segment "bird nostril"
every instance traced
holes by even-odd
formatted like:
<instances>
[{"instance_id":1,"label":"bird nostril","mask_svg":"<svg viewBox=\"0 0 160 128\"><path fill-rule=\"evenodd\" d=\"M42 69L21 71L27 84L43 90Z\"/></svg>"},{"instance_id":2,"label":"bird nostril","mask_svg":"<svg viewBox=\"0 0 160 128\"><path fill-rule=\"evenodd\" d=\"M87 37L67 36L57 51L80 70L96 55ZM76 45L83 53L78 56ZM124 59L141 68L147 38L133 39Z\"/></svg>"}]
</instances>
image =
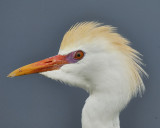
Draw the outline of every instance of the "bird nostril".
<instances>
[{"instance_id":1,"label":"bird nostril","mask_svg":"<svg viewBox=\"0 0 160 128\"><path fill-rule=\"evenodd\" d=\"M51 61L47 61L44 63L51 63L53 61L49 60Z\"/></svg>"}]
</instances>

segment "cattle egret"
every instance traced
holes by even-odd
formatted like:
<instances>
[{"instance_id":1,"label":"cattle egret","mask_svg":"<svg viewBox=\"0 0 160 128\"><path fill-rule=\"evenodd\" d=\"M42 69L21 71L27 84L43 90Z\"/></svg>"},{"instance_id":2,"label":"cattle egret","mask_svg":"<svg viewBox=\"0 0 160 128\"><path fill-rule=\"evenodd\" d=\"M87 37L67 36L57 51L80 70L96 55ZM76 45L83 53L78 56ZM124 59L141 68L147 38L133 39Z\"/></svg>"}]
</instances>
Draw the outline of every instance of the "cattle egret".
<instances>
[{"instance_id":1,"label":"cattle egret","mask_svg":"<svg viewBox=\"0 0 160 128\"><path fill-rule=\"evenodd\" d=\"M11 77L23 75L34 73L39 73L48 77L52 79L62 81L73 86L82 88L90 94L86 101L82 111L82 128L120 128L119 115L122 109L128 104L132 97L143 93L145 89L142 79L142 75L147 75L147 73L142 69L140 65L143 64L139 56L139 52L129 46L130 42L126 39L116 32L114 27L100 24L102 23L92 22L81 22L83 23L78 23L69 29L64 36L60 48L58 55L27 65L15 70L7 76Z\"/></svg>"}]
</instances>

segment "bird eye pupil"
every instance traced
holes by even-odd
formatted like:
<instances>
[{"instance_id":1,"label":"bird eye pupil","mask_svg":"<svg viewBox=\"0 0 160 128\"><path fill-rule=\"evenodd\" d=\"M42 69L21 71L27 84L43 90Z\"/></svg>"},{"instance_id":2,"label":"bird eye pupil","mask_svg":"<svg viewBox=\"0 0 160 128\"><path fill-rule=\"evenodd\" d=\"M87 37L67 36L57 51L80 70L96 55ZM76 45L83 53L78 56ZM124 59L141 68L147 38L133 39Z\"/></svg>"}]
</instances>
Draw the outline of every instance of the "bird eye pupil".
<instances>
[{"instance_id":1,"label":"bird eye pupil","mask_svg":"<svg viewBox=\"0 0 160 128\"><path fill-rule=\"evenodd\" d=\"M80 57L81 56L79 52L77 55L77 57Z\"/></svg>"}]
</instances>

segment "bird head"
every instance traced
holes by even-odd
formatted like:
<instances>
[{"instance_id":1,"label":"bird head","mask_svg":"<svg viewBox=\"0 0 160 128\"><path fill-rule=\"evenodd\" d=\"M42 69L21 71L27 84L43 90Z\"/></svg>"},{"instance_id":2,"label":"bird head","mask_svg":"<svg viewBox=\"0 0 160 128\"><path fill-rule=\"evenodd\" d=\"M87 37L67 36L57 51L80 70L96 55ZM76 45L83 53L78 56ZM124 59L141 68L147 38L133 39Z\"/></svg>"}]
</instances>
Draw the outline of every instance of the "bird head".
<instances>
[{"instance_id":1,"label":"bird head","mask_svg":"<svg viewBox=\"0 0 160 128\"><path fill-rule=\"evenodd\" d=\"M23 75L34 73L39 73L53 79L61 81L65 83L85 89L87 92L92 93L95 91L102 91L107 90L108 93L112 92L117 91L121 93L126 93L130 97L137 94L139 92L141 93L144 89L143 80L142 82L141 75L146 73L140 66L139 64L142 64L137 51L133 49L129 46L130 42L117 33L116 34L115 28L95 22L81 22L83 23L78 23L69 29L69 31L65 34L61 44L60 49L58 55L36 62L22 67L15 70L7 76L11 77Z\"/></svg>"}]
</instances>

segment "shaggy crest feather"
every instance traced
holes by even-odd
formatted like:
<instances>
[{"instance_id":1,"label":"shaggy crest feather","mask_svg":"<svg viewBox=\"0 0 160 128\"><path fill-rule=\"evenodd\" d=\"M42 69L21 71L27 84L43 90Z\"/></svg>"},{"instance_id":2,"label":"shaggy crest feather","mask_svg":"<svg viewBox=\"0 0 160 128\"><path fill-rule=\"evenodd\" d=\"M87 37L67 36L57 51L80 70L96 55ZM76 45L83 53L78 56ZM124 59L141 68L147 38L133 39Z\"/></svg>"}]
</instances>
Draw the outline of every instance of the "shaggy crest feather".
<instances>
[{"instance_id":1,"label":"shaggy crest feather","mask_svg":"<svg viewBox=\"0 0 160 128\"><path fill-rule=\"evenodd\" d=\"M89 44L89 42L92 42L88 40L92 40L98 37L106 38L113 46L113 48L119 51L125 55L128 65L129 72L128 70L128 72L130 76L132 97L133 96L136 96L138 92L141 95L145 89L142 79L142 77L143 75L148 76L146 72L139 66L144 64L141 62L141 58L138 56L142 55L137 51L129 46L130 45L130 41L120 35L121 34L116 33L116 28L111 26L105 25L100 24L102 23L94 22L80 22L82 23L78 23L71 27L67 33L65 34L61 44L60 49L62 50L66 48L71 48L75 46L78 40L79 40L87 39ZM83 41L80 42L83 43Z\"/></svg>"}]
</instances>

